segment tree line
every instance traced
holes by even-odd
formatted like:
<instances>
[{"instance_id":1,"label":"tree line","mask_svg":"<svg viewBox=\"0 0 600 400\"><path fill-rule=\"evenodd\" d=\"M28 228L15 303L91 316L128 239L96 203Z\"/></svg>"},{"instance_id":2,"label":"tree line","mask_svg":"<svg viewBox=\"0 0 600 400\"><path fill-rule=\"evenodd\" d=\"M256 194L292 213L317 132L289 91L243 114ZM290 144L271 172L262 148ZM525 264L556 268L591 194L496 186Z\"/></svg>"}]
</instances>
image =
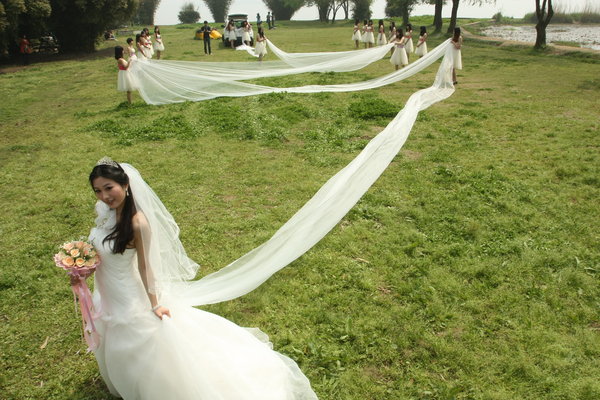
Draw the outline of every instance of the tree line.
<instances>
[{"instance_id":1,"label":"tree line","mask_svg":"<svg viewBox=\"0 0 600 400\"><path fill-rule=\"evenodd\" d=\"M19 39L23 35L33 38L52 32L58 40L62 51L93 51L96 44L106 30L133 23L137 25L153 25L155 12L161 0L0 0L0 57L7 57L12 49L15 49ZM318 10L319 20L323 22L333 22L339 17L363 20L372 18L371 7L373 0L263 0L266 7L280 20L290 20L297 10L305 6L316 6ZM409 22L410 15L417 4L429 4L434 6L434 33L442 33L442 7L450 2L452 6L450 22L446 33L451 34L455 26L461 0L387 0L385 14L389 17L401 17L404 25ZM536 8L538 39L537 47L545 47L545 29L552 16L552 0L534 0ZM203 0L209 9L215 21L226 21L232 0ZM462 0L462 3L477 5L485 3L495 3L495 0Z\"/></svg>"}]
</instances>

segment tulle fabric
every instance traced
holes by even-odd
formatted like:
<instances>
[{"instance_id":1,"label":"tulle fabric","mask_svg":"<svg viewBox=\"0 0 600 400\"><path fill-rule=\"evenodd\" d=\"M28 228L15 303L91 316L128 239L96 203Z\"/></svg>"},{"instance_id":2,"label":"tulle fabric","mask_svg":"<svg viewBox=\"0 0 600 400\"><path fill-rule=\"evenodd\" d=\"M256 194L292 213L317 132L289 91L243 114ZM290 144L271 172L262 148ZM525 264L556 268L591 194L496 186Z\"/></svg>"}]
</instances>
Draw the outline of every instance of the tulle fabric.
<instances>
[{"instance_id":1,"label":"tulle fabric","mask_svg":"<svg viewBox=\"0 0 600 400\"><path fill-rule=\"evenodd\" d=\"M420 46L416 46L415 50L415 54L418 56L423 56L427 54L428 52L427 46L427 42L425 41L424 40Z\"/></svg>"},{"instance_id":2,"label":"tulle fabric","mask_svg":"<svg viewBox=\"0 0 600 400\"><path fill-rule=\"evenodd\" d=\"M152 247L147 255L151 269L160 291L176 295L182 304L199 305L221 302L241 296L256 288L276 272L306 252L334 227L386 168L406 140L419 111L451 95L454 90L451 77L454 53L452 44L448 40L417 61L402 69L383 77L355 84L337 85L317 85L282 89L231 81L214 82L217 93L210 95L247 95L279 91L296 92L328 92L369 89L382 86L407 78L422 70L444 55L433 85L429 88L418 91L410 97L405 107L387 127L373 139L357 157L345 168L328 181L306 205L278 230L270 240L243 256L226 267L197 281L188 282L195 274L197 265L187 258L178 238L178 228L168 212L154 193L145 183L134 168L126 164L122 165L129 177L138 209L144 210L148 209L155 210L154 214L148 213L147 217L152 230ZM167 81L162 81L163 75L159 74L146 80L146 84L156 80L166 95L181 94ZM153 69L147 67L161 63L141 63L146 71ZM140 93L144 96L146 89L140 89ZM187 92L195 83L190 82ZM244 88L245 92L239 93L240 88Z\"/></svg>"},{"instance_id":3,"label":"tulle fabric","mask_svg":"<svg viewBox=\"0 0 600 400\"><path fill-rule=\"evenodd\" d=\"M189 400L244 400L267 399L311 400L316 398L308 380L291 359L272 350L268 337L258 330L248 330L216 315L179 304L165 292L160 301L170 309L172 318L165 317L162 321L154 315L137 267L137 251L129 248L122 255L110 252L110 243L102 241L114 224L114 211L99 206L99 220L108 221L92 230L90 237L101 257L102 263L95 273L94 306L101 312L96 324L100 338L100 345L94 352L102 376L112 394L127 399L162 400L166 399Z\"/></svg>"},{"instance_id":4,"label":"tulle fabric","mask_svg":"<svg viewBox=\"0 0 600 400\"><path fill-rule=\"evenodd\" d=\"M394 51L391 57L390 58L390 63L394 65L403 66L408 65L408 60L405 47L403 46L395 46Z\"/></svg>"},{"instance_id":5,"label":"tulle fabric","mask_svg":"<svg viewBox=\"0 0 600 400\"><path fill-rule=\"evenodd\" d=\"M135 79L129 70L119 70L118 73L117 86L117 90L126 92L128 91L132 91L136 90Z\"/></svg>"},{"instance_id":6,"label":"tulle fabric","mask_svg":"<svg viewBox=\"0 0 600 400\"><path fill-rule=\"evenodd\" d=\"M183 304L198 305L222 302L241 296L255 289L275 273L299 257L307 251L331 230L356 203L387 167L404 143L408 136L416 119L418 112L450 96L454 90L451 77L452 65L452 49L447 45L430 52L444 52L446 55L437 73L434 84L429 88L417 91L410 97L405 106L388 126L374 138L352 162L334 176L287 222L266 242L220 270L197 281L180 283L176 293ZM410 69L420 62L433 62L425 57L405 68L407 76L411 73Z\"/></svg>"},{"instance_id":7,"label":"tulle fabric","mask_svg":"<svg viewBox=\"0 0 600 400\"><path fill-rule=\"evenodd\" d=\"M279 88L240 82L232 72L235 65L228 69L224 64L232 63L215 63L215 70L207 71L205 64L213 63L170 62L166 63L160 61L140 62L132 67L139 83L139 94L148 104L163 104L187 101L199 101L219 97L238 97L280 92L299 93L332 92L340 92L373 89L405 79L423 70L445 54L450 45L450 38L423 57L406 68L372 80L350 84L328 85L312 85L297 87ZM278 70L270 69L269 62L262 63L244 63L239 79L246 77L259 77L285 75L294 71L299 73L314 70L315 65ZM341 58L348 57L349 63L326 62L318 63L320 69L327 70L327 66L339 66L342 70L349 65L356 66L358 60L348 55L342 54ZM354 53L368 54L366 50L376 50L384 56L393 44L365 50L361 50L341 53ZM286 60L300 64L305 64L307 59L318 60L311 55L304 58L287 55ZM267 69L262 72L261 65L266 65ZM330 58L327 53L323 58ZM268 45L272 51L274 46Z\"/></svg>"}]
</instances>

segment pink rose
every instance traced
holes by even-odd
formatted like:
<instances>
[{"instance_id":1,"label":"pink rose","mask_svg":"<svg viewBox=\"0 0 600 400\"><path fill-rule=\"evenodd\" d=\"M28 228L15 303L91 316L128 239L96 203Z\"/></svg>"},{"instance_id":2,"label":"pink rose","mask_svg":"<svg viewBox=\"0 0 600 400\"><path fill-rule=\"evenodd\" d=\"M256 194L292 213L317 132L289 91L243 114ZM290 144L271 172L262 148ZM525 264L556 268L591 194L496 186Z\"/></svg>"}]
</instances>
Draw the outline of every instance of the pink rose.
<instances>
[{"instance_id":1,"label":"pink rose","mask_svg":"<svg viewBox=\"0 0 600 400\"><path fill-rule=\"evenodd\" d=\"M67 252L72 249L73 249L74 245L72 242L68 242L70 243L67 243L63 245L63 249L67 251Z\"/></svg>"},{"instance_id":2,"label":"pink rose","mask_svg":"<svg viewBox=\"0 0 600 400\"><path fill-rule=\"evenodd\" d=\"M82 241L77 241L76 243L75 241L75 246L80 249L83 248L84 244L84 242Z\"/></svg>"}]
</instances>

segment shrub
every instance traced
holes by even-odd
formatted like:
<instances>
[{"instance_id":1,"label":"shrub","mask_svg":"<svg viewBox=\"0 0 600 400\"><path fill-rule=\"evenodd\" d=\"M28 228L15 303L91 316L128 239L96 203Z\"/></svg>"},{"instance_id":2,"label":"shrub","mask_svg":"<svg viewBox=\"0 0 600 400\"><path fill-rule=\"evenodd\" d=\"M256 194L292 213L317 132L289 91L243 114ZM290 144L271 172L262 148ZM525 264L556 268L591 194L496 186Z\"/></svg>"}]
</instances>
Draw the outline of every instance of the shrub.
<instances>
[{"instance_id":1,"label":"shrub","mask_svg":"<svg viewBox=\"0 0 600 400\"><path fill-rule=\"evenodd\" d=\"M190 2L191 3L186 3L182 6L181 10L178 15L180 22L186 24L192 24L197 23L200 19L200 13L194 9L194 5Z\"/></svg>"}]
</instances>

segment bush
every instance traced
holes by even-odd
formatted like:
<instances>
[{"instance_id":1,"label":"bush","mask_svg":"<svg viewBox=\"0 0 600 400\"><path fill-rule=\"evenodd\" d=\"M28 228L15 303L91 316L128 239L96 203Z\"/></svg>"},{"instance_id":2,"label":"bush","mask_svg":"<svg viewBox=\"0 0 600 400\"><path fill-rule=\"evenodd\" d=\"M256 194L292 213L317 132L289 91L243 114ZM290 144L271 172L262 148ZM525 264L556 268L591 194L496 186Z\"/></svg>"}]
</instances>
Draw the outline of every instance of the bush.
<instances>
[{"instance_id":1,"label":"bush","mask_svg":"<svg viewBox=\"0 0 600 400\"><path fill-rule=\"evenodd\" d=\"M186 3L182 6L181 10L178 15L180 22L186 24L192 24L197 23L200 19L200 13L194 9L194 5L190 2L191 3Z\"/></svg>"}]
</instances>

